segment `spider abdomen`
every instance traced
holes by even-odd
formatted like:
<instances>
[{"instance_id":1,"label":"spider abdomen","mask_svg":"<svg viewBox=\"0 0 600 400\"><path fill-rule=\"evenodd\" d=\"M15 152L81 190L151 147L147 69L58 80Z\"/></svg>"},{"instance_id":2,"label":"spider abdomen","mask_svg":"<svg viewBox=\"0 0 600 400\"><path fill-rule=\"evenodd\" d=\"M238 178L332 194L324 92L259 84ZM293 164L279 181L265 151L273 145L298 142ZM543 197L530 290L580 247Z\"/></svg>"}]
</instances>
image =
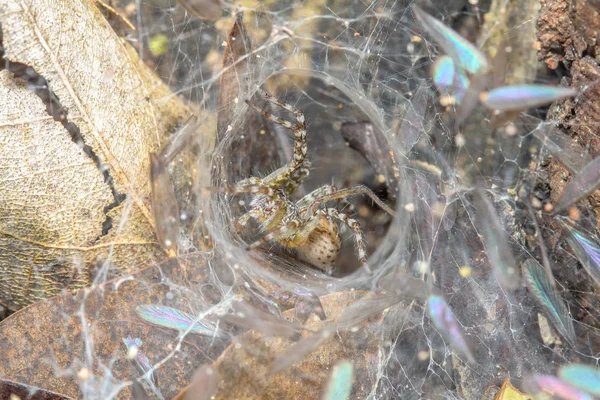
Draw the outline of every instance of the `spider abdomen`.
<instances>
[{"instance_id":1,"label":"spider abdomen","mask_svg":"<svg viewBox=\"0 0 600 400\"><path fill-rule=\"evenodd\" d=\"M337 225L329 219L321 216L319 225L310 233L305 243L297 247L298 253L301 259L324 271L329 274L334 270L336 261L340 252L341 246L341 239Z\"/></svg>"}]
</instances>

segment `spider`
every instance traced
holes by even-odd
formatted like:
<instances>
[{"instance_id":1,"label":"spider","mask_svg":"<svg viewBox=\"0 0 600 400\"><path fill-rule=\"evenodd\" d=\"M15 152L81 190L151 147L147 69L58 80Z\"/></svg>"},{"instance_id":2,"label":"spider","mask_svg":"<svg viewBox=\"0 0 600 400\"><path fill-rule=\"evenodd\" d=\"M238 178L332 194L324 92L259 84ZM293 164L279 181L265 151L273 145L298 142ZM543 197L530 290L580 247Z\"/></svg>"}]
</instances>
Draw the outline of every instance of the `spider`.
<instances>
[{"instance_id":1,"label":"spider","mask_svg":"<svg viewBox=\"0 0 600 400\"><path fill-rule=\"evenodd\" d=\"M335 186L327 185L318 188L295 202L290 197L309 174L311 165L310 161L306 159L307 151L306 135L307 131L303 112L262 90L258 89L257 93L267 101L279 106L293 114L296 119L296 123L289 122L265 111L246 99L246 103L255 110L261 113L263 117L292 131L295 139L292 159L285 165L263 178L250 177L239 182L234 187L224 188L206 188L211 191L234 194L251 193L254 197L250 204L250 210L240 217L235 225L235 230L240 233L252 218L259 223L264 233L262 238L247 246L248 251L268 242L275 241L286 247L295 249L301 259L331 275L341 248L341 238L338 226L334 221L345 224L353 230L359 260L368 273L373 274L367 263L364 236L359 223L335 208L320 208L320 204L358 194L366 194L385 211L395 217L394 211L380 200L368 187L360 186L338 190Z\"/></svg>"}]
</instances>

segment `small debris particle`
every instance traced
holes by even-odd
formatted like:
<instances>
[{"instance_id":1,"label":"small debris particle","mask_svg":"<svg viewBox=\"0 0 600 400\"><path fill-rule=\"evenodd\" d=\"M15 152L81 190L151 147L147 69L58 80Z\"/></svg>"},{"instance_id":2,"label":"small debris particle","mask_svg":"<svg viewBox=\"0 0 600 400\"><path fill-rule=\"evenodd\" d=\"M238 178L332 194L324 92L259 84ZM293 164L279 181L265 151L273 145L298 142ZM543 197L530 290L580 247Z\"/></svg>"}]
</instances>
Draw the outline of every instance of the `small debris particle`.
<instances>
[{"instance_id":1,"label":"small debris particle","mask_svg":"<svg viewBox=\"0 0 600 400\"><path fill-rule=\"evenodd\" d=\"M128 350L127 354L127 358L131 360L135 359L137 355L139 350L137 346L131 346Z\"/></svg>"},{"instance_id":2,"label":"small debris particle","mask_svg":"<svg viewBox=\"0 0 600 400\"><path fill-rule=\"evenodd\" d=\"M78 371L77 376L79 379L84 381L90 378L90 370L84 367Z\"/></svg>"},{"instance_id":3,"label":"small debris particle","mask_svg":"<svg viewBox=\"0 0 600 400\"><path fill-rule=\"evenodd\" d=\"M515 136L518 132L518 131L516 127L513 123L511 123L506 127L505 131L508 137Z\"/></svg>"},{"instance_id":4,"label":"small debris particle","mask_svg":"<svg viewBox=\"0 0 600 400\"><path fill-rule=\"evenodd\" d=\"M370 212L369 207L365 206L360 206L358 210L359 215L364 218L368 217L370 214Z\"/></svg>"},{"instance_id":5,"label":"small debris particle","mask_svg":"<svg viewBox=\"0 0 600 400\"><path fill-rule=\"evenodd\" d=\"M169 47L169 39L166 35L162 34L158 34L151 37L149 44L149 49L151 53L154 57L158 57L164 55L168 51Z\"/></svg>"},{"instance_id":6,"label":"small debris particle","mask_svg":"<svg viewBox=\"0 0 600 400\"><path fill-rule=\"evenodd\" d=\"M462 278L466 278L465 279L470 277L472 273L472 268L469 266L463 266L459 268L459 273Z\"/></svg>"},{"instance_id":7,"label":"small debris particle","mask_svg":"<svg viewBox=\"0 0 600 400\"><path fill-rule=\"evenodd\" d=\"M439 101L441 106L445 107L449 106L457 104L456 103L456 99L454 96L444 95L442 96L440 96Z\"/></svg>"},{"instance_id":8,"label":"small debris particle","mask_svg":"<svg viewBox=\"0 0 600 400\"><path fill-rule=\"evenodd\" d=\"M580 218L580 213L577 207L571 207L569 210L569 217L574 221L578 221Z\"/></svg>"}]
</instances>

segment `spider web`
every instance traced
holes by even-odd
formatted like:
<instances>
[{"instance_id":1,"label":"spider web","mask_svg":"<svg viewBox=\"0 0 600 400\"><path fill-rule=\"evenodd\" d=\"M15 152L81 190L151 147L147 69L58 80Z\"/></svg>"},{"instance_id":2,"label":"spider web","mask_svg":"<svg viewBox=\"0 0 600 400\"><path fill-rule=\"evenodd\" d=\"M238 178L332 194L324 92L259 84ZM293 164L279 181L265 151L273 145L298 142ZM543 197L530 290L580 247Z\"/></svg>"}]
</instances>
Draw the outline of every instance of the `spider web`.
<instances>
[{"instance_id":1,"label":"spider web","mask_svg":"<svg viewBox=\"0 0 600 400\"><path fill-rule=\"evenodd\" d=\"M554 373L556 367L574 359L590 364L597 362L599 322L587 303L598 304L592 285L563 240L550 230L551 218L536 211L544 240L551 247L558 290L569 309L580 343L571 349L539 315L541 311L524 285L513 291L504 290L492 272L491 257L482 241L481 213L474 204L474 190L481 187L490 199L517 264L530 257L542 260L529 207L531 197L544 204L549 202L548 152L537 133L552 129L554 120L544 121L544 110L534 110L517 118L507 127L491 129L487 112L476 107L456 139L449 110L443 109L429 77L431 65L441 51L423 33L410 11L411 0L363 2L234 2L225 6L224 17L213 24L190 17L178 6L137 0L130 16L138 29L124 35L178 96L185 98L203 123L200 132L171 170L182 213L181 263L203 265L202 279L173 277L171 265L153 266L153 272L121 278L120 283L161 290L153 301L186 311L200 319L229 312L241 295L272 316L284 309L283 293L308 292L320 297L350 291L393 292L402 296L371 323L374 311L357 307L353 315L364 334L355 340L366 348L374 345L377 351L358 362L354 391L367 399L488 399L508 376L518 385L530 373ZM260 236L256 226L238 235L233 229L234 222L244 211L252 196L202 193L204 186L229 187L247 176L264 177L290 159L293 145L290 133L256 116L244 104L259 86L303 111L308 125L308 157L312 162L311 174L299 190L300 195L332 182L339 187L368 186L399 213L393 220L364 197L351 198L354 209L343 210L357 217L367 238L372 277L359 270L351 231L343 231L344 245L335 276L327 276L298 260L294 252L273 243L248 253L244 245ZM47 361L60 376L75 377L86 367L93 376L78 379L83 398L128 397L136 376L121 348L107 360L96 354L100 337L89 319L94 310L84 296L77 305L85 351L81 358ZM144 348L159 377L159 389L148 396L170 398L182 387L168 382L170 362L188 363L188 382L196 368L217 360L227 344L156 329L150 332L165 345L160 350ZM422 301L431 293L441 294L454 311L478 364L469 364L431 323ZM486 5L432 0L419 5L465 34L479 34ZM240 62L220 68L230 29L240 12L252 44ZM148 328L131 328L132 321L122 321L117 335L148 335ZM239 94L227 102L219 102L220 90L232 90L232 83L220 79L234 77ZM233 346L253 346L242 340L243 328L224 326L232 335ZM584 209L581 221L592 232L596 226L594 213ZM178 178L190 164L197 171L193 184ZM162 34L170 41L164 54L151 48ZM309 386L312 378L292 367L287 372ZM225 107L230 114L227 126L217 126L218 115ZM409 283L420 281L427 293L415 293ZM377 138L372 142L352 140L367 133ZM536 24L534 18L519 22L519 26ZM505 40L518 40L518 34L507 33ZM290 119L289 115L270 108L274 114ZM261 346L250 349L258 359ZM125 10L130 5L126 1L116 7Z\"/></svg>"}]
</instances>

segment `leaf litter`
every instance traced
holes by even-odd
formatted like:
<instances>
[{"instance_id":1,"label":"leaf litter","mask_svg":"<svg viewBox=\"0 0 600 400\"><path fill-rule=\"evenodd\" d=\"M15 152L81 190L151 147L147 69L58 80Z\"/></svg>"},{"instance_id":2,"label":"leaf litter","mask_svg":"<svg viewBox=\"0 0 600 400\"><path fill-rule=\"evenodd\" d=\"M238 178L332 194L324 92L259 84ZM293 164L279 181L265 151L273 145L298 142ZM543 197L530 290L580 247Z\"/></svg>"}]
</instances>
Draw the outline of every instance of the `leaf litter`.
<instances>
[{"instance_id":1,"label":"leaf litter","mask_svg":"<svg viewBox=\"0 0 600 400\"><path fill-rule=\"evenodd\" d=\"M150 130L117 118L109 122L137 129L140 158L109 143L104 132L122 133L112 125L106 131L90 115L106 118L88 105L88 97L73 98L66 68L53 70L41 61L35 71L46 78L68 113L69 122L81 124L81 136L114 177L113 191L100 177L95 178L99 188L106 190L100 200L115 201L115 193L121 201L108 211L113 226L103 234L130 232L124 239L143 237L153 256L135 258L138 267L154 265L103 284L106 275L75 295L44 290L46 293L59 295L10 317L1 325L8 366L2 375L18 372L40 386L56 388L75 397L107 396L144 392L132 379L130 362L116 349L123 337L143 338L144 353L160 375L161 393L170 398L191 382L227 399L237 392L250 396L292 396L300 379L305 387L297 394L308 398L321 398L329 380L347 385L349 379L334 379L331 368L346 360L354 366L353 396L461 396L480 399L481 389L500 383L494 370L498 364L510 372L550 374L547 364L548 351L567 354L580 344L569 326L585 308L579 297L567 296L572 312L566 317L557 294L543 268L530 259L523 278L530 291L522 291L518 270L507 279L503 274L529 253L516 216L522 207L507 182L516 176L526 176L536 166L510 149L529 150L528 135L511 133L528 125L510 112L496 119L494 129L499 129L477 155L457 136L457 127L472 132L479 113L488 113L478 103L488 84L488 63L483 53L447 25L414 7L412 10L421 26L464 73L470 90L460 96L460 90L454 95L462 97L455 115L438 107L429 79L419 81L418 85L389 91L392 83L409 84L388 78L383 86L353 83L353 73L339 79L329 65L338 66L340 51L351 57L367 48L379 60L378 71L385 77L391 54L376 46L393 43L396 37L380 36L385 29L363 23L371 20L401 28L406 21L387 19L387 8L368 9L361 18L328 20L320 26L326 35L330 28L339 42L308 41L310 21L304 26L285 16L285 10L262 14L249 6L231 18L234 27L225 40L223 69L205 82L220 81L217 128L200 136L217 135L215 154L229 156L211 164L201 160L190 164L198 175L173 173L193 159L196 143L206 143L199 153L210 153L211 145L187 134L189 111L180 103L170 118L157 117L178 101L137 61L132 63L142 82L153 82L144 88L158 91L161 102L124 99L156 113L147 118ZM314 70L282 86L290 90L287 97L304 104L306 97L332 120L362 120L367 114L376 128L377 144L361 143L361 135L369 129L358 129L354 133L355 147L370 163L377 181L381 174L399 211L372 259L377 267L373 278L350 276L323 277L278 249L261 249L248 255L230 242L229 228L211 213L232 222L230 209L245 208L244 198L226 208L214 207L214 199L193 199L200 208L181 207L181 198L190 199L190 188L224 185L258 170L280 165L279 155L285 153L285 139L246 112L244 104L258 83L273 89L291 64L299 71L297 61L282 58L279 65L279 49L291 49L297 43L307 48L295 54L311 55ZM210 320L227 334L222 344L212 336L180 335L178 329L161 329L136 317L136 306L146 305L154 310L191 310L198 317L187 317L187 329L196 322ZM529 300L535 300L567 342L564 346L537 350ZM577 158L581 149L559 150L564 138L540 122L534 135L575 174L587 164ZM498 211L480 196L476 224L483 223L483 247L473 227L470 189L491 183L486 189L508 206ZM447 318L439 334L424 321L428 299L443 293ZM104 258L120 269L133 259L119 255L115 242L106 242L109 256L98 258L88 250L96 246L78 245L68 256L83 254L101 264ZM483 178L476 186L461 168L454 170L454 156L477 160L479 177ZM36 332L34 338L18 336L22 330L36 325L56 333L64 342L58 346ZM411 37L407 54L427 57L430 48L424 37ZM500 99L500 108L511 105L519 109L542 102L530 93L523 99ZM315 143L332 151L318 117L312 120ZM118 58L136 60L127 44L105 41ZM312 4L291 8L293 17L327 12ZM457 339L456 321L467 321L469 346ZM251 26L273 24L272 36L260 36ZM202 234L203 246L189 239L189 223ZM388 96L415 90L389 103L401 106L401 112L387 106ZM315 95L308 76L324 84L321 97ZM46 127L49 116L39 101L35 110ZM468 145L480 145L487 132L471 136ZM482 361L475 372L461 355ZM35 104L35 97L23 85L21 97ZM83 4L83 24L96 12ZM158 153L152 179L148 153ZM103 20L94 21L104 28L96 35L103 40L108 32ZM42 360L35 368L23 364L24 358ZM327 49L327 63L317 60L320 49ZM502 265L501 249L515 258ZM22 298L14 303L16 308L38 298ZM541 214L538 240L546 238ZM512 172L507 166L518 163L523 175ZM499 81L494 77L491 92L494 101ZM441 217L452 207L452 224ZM364 114L351 114L353 100ZM81 157L97 175L98 165ZM500 170L487 170L500 157ZM164 148L165 137L181 128ZM228 4L213 9L229 14ZM381 160L373 155L389 146ZM497 153L484 153L495 142ZM549 257L542 253L545 268L549 269ZM203 18L220 20L217 15L200 15ZM213 252L193 254L198 247ZM336 99L336 107L328 106L327 99ZM133 115L139 110L115 110ZM179 257L159 264L166 256ZM97 221L108 212L101 208ZM582 178L591 186L593 178Z\"/></svg>"}]
</instances>

